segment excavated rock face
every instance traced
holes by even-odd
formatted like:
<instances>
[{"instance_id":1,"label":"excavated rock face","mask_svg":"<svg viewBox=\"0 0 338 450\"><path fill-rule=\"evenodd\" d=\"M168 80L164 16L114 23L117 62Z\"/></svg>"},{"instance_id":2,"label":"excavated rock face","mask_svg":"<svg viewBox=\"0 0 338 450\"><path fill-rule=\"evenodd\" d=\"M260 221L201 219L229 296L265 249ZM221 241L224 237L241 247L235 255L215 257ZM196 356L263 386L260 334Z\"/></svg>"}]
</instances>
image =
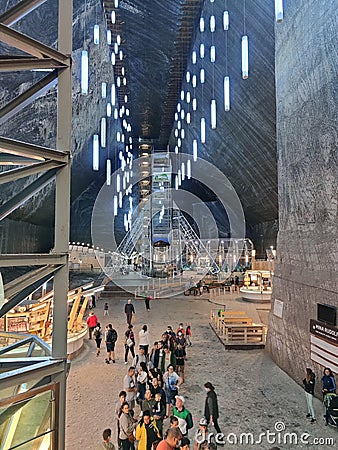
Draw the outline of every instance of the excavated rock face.
<instances>
[{"instance_id":1,"label":"excavated rock face","mask_svg":"<svg viewBox=\"0 0 338 450\"><path fill-rule=\"evenodd\" d=\"M283 302L282 317L271 315L269 330L269 350L279 365L299 381L303 378L305 367L313 367L318 377L324 368L310 360L310 319L317 320L317 303L324 303L338 307L338 284L337 280L338 256L337 226L338 222L337 196L338 163L337 108L337 81L336 77L337 59L335 44L337 39L336 12L336 2L330 0L319 2L302 0L294 4L289 4L284 22L277 26L276 41L277 132L278 138L279 210L278 258L275 266L274 287L274 298ZM331 366L329 361L323 364Z\"/></svg>"},{"instance_id":2,"label":"excavated rock face","mask_svg":"<svg viewBox=\"0 0 338 450\"><path fill-rule=\"evenodd\" d=\"M181 65L198 76L201 67L205 69L206 81L203 86L198 82L194 92L199 105L186 134L183 150L192 154L192 140L199 137L200 114L205 114L208 130L210 122L210 101L213 96L217 102L217 129L207 131L207 143L199 148L199 156L214 164L228 177L240 198L246 216L248 232L264 250L265 244L274 245L277 214L277 184L275 126L274 67L274 29L273 3L260 0L246 3L245 15L242 2L227 1L231 25L227 32L223 30L222 21L224 2L200 2L206 29L202 35L198 29L199 14L191 19L195 29L192 40L185 43L188 58ZM134 142L135 149L139 137L153 139L157 148L165 148L169 138L170 147L174 149L175 141L172 131L175 125L174 113L169 117L168 98L173 81L177 82L177 102L180 96L181 84L176 80L172 70L175 53L183 50L177 46L177 38L182 31L182 15L191 2L184 0L152 1L120 0L120 11L122 22L122 46L126 61ZM73 135L71 240L86 242L90 241L90 225L91 211L97 194L105 179L104 164L108 152L101 152L100 172L92 172L91 140L93 134L98 132L100 119L105 113L105 104L100 95L102 81L111 84L113 77L103 26L105 19L101 2L92 0L74 0L73 83ZM55 126L56 94L53 90L26 108L2 127L1 134L30 142L55 147ZM57 34L56 3L49 0L23 19L14 27L35 38L55 47ZM49 227L53 227L53 189L52 184L9 217L15 220L23 220ZM26 74L17 73L2 75L6 88L2 91L0 101L2 105L40 77L41 73ZM79 76L80 53L85 44L89 50L90 72L90 93L86 96L80 95ZM122 126L111 120L108 125L108 145L113 164L117 164L117 153L122 149L115 139L116 133ZM245 30L249 38L249 79L241 79L241 36ZM231 111L223 111L223 77L227 74L231 77ZM201 42L205 44L205 58L192 65L191 50L198 50ZM92 33L95 22L102 26L100 47L92 44ZM15 194L12 186L4 186L1 202ZM216 31L212 34L209 29L209 17L213 13L216 19ZM213 42L216 48L216 64L210 62L209 49ZM205 201L214 202L214 198L205 196L204 187L199 186L200 196ZM16 184L15 190L31 181L23 180ZM0 12L17 1L0 5ZM1 53L9 53L8 47L2 46ZM188 90L188 83L183 79L183 89ZM219 225L222 231L222 218L218 218ZM187 182L184 189L190 189Z\"/></svg>"}]
</instances>

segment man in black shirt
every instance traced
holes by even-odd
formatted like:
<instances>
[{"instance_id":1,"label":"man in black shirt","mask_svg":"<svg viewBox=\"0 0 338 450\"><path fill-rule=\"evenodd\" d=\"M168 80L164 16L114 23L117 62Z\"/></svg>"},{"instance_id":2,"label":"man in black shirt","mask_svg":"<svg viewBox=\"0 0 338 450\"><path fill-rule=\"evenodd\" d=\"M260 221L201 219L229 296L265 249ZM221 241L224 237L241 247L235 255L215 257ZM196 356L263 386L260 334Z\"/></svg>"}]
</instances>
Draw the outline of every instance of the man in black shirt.
<instances>
[{"instance_id":1,"label":"man in black shirt","mask_svg":"<svg viewBox=\"0 0 338 450\"><path fill-rule=\"evenodd\" d=\"M125 309L124 311L126 315L128 325L130 325L132 320L132 316L133 312L135 315L135 310L133 304L131 303L131 299L128 299L128 303L125 305Z\"/></svg>"}]
</instances>

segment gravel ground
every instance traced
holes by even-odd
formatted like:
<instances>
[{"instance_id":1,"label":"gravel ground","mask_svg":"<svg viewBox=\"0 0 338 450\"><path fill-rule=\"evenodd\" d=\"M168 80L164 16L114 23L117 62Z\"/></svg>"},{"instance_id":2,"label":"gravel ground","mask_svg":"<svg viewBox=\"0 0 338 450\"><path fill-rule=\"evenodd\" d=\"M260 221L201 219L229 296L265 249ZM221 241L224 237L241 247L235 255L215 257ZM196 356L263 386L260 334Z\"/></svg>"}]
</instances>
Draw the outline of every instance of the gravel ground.
<instances>
[{"instance_id":1,"label":"gravel ground","mask_svg":"<svg viewBox=\"0 0 338 450\"><path fill-rule=\"evenodd\" d=\"M209 314L211 308L218 308L203 297L183 297L165 300L154 300L151 305L151 311L146 313L143 301L134 301L137 313L136 335L144 323L148 324L152 342L160 338L162 332L171 324L175 330L179 322L191 322L193 337L193 346L188 349L188 360L186 364L186 380L180 392L186 398L186 407L191 411L196 426L203 413L205 395L203 384L208 380L215 386L219 401L220 413L219 424L225 436L225 448L242 449L269 449L276 446L282 449L328 449L337 448L338 431L324 426L321 400L315 399L314 405L317 416L317 422L311 425L306 417L306 403L303 389L276 366L264 350L239 351L225 350L209 326ZM119 335L116 364L104 364L104 345L101 349L102 355L96 358L95 341L86 340L84 350L78 358L73 361L68 379L67 402L66 450L77 450L81 448L95 450L101 439L103 429L110 427L113 431L113 441L116 445L114 409L127 367L123 359L123 335L126 328L125 316L123 312L125 301L110 299L109 318L103 318L103 303L99 301L95 311L103 326L110 322L117 330ZM231 308L245 310L256 319L254 309L261 306L235 302L233 298L228 297ZM334 443L324 441L333 438ZM190 430L190 438L195 433ZM315 439L321 439L316 445ZM292 437L286 433L294 433Z\"/></svg>"}]
</instances>

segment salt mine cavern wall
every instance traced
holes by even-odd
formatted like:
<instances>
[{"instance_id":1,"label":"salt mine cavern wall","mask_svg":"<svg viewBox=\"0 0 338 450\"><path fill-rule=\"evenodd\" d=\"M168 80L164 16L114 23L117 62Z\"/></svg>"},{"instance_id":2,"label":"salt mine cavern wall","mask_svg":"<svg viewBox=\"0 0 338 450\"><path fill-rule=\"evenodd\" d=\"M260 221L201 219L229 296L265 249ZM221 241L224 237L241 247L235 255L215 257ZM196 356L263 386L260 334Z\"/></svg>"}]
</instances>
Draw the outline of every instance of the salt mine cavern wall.
<instances>
[{"instance_id":1,"label":"salt mine cavern wall","mask_svg":"<svg viewBox=\"0 0 338 450\"><path fill-rule=\"evenodd\" d=\"M311 348L311 339L318 338L310 330L310 320L317 320L317 303L338 307L338 228L338 192L337 188L338 168L337 93L337 6L334 0L317 1L301 0L295 2L286 2L285 20L276 26L276 86L279 206L279 228L277 244L278 252L273 283L273 296L268 335L268 349L275 361L300 384L306 367L312 367L319 379L322 375L323 365L332 366L331 361L338 356L338 329L333 327L332 333L336 336L336 348L329 336L319 338L316 344L325 346L324 352L316 347ZM326 355L327 361L322 364L312 361L318 353ZM317 392L320 392L321 383L317 381Z\"/></svg>"}]
</instances>

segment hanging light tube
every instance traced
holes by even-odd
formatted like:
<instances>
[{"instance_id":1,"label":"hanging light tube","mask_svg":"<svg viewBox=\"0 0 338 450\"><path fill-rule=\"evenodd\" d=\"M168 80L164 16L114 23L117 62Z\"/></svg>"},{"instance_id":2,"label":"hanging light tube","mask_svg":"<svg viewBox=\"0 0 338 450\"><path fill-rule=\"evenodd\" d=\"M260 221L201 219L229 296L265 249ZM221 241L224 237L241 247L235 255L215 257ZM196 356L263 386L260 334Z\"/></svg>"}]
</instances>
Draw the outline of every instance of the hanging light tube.
<instances>
[{"instance_id":1,"label":"hanging light tube","mask_svg":"<svg viewBox=\"0 0 338 450\"><path fill-rule=\"evenodd\" d=\"M106 146L106 118L102 118L101 121L101 147L105 148Z\"/></svg>"},{"instance_id":2,"label":"hanging light tube","mask_svg":"<svg viewBox=\"0 0 338 450\"><path fill-rule=\"evenodd\" d=\"M191 161L189 158L187 161L187 178L190 179L191 179Z\"/></svg>"},{"instance_id":3,"label":"hanging light tube","mask_svg":"<svg viewBox=\"0 0 338 450\"><path fill-rule=\"evenodd\" d=\"M283 20L283 0L275 0L275 15L276 21L277 23L281 23Z\"/></svg>"},{"instance_id":4,"label":"hanging light tube","mask_svg":"<svg viewBox=\"0 0 338 450\"><path fill-rule=\"evenodd\" d=\"M186 96L186 100L187 104L189 104L191 100L191 95L189 91L187 91Z\"/></svg>"},{"instance_id":5,"label":"hanging light tube","mask_svg":"<svg viewBox=\"0 0 338 450\"><path fill-rule=\"evenodd\" d=\"M189 111L186 115L186 123L189 124L191 123L191 114Z\"/></svg>"},{"instance_id":6,"label":"hanging light tube","mask_svg":"<svg viewBox=\"0 0 338 450\"><path fill-rule=\"evenodd\" d=\"M111 32L111 30L107 30L106 36L107 40L107 44L110 45L111 45L111 35L112 37Z\"/></svg>"},{"instance_id":7,"label":"hanging light tube","mask_svg":"<svg viewBox=\"0 0 338 450\"><path fill-rule=\"evenodd\" d=\"M99 25L95 24L97 25L94 25L94 44L97 45L99 44Z\"/></svg>"},{"instance_id":8,"label":"hanging light tube","mask_svg":"<svg viewBox=\"0 0 338 450\"><path fill-rule=\"evenodd\" d=\"M178 174L177 176L176 174L175 179L175 190L178 190L179 186Z\"/></svg>"},{"instance_id":9,"label":"hanging light tube","mask_svg":"<svg viewBox=\"0 0 338 450\"><path fill-rule=\"evenodd\" d=\"M210 17L210 29L211 33L215 32L215 28L216 24L215 17L216 16L212 15Z\"/></svg>"},{"instance_id":10,"label":"hanging light tube","mask_svg":"<svg viewBox=\"0 0 338 450\"><path fill-rule=\"evenodd\" d=\"M116 38L116 41L119 46L121 43L121 36L119 33Z\"/></svg>"},{"instance_id":11,"label":"hanging light tube","mask_svg":"<svg viewBox=\"0 0 338 450\"><path fill-rule=\"evenodd\" d=\"M109 187L111 184L111 160L109 159L107 159L106 166L106 183Z\"/></svg>"},{"instance_id":12,"label":"hanging light tube","mask_svg":"<svg viewBox=\"0 0 338 450\"><path fill-rule=\"evenodd\" d=\"M211 63L214 63L215 62L216 54L215 47L213 44L210 48L210 59Z\"/></svg>"},{"instance_id":13,"label":"hanging light tube","mask_svg":"<svg viewBox=\"0 0 338 450\"><path fill-rule=\"evenodd\" d=\"M200 19L199 26L201 34L203 31L204 33L205 28L205 24L204 19L202 16Z\"/></svg>"},{"instance_id":14,"label":"hanging light tube","mask_svg":"<svg viewBox=\"0 0 338 450\"><path fill-rule=\"evenodd\" d=\"M114 216L117 216L118 210L118 199L117 195L114 195L113 202L113 212Z\"/></svg>"},{"instance_id":15,"label":"hanging light tube","mask_svg":"<svg viewBox=\"0 0 338 450\"><path fill-rule=\"evenodd\" d=\"M96 133L93 137L93 170L98 171L99 169L99 137Z\"/></svg>"},{"instance_id":16,"label":"hanging light tube","mask_svg":"<svg viewBox=\"0 0 338 450\"><path fill-rule=\"evenodd\" d=\"M205 47L203 43L201 43L200 46L200 58L203 59L205 55Z\"/></svg>"},{"instance_id":17,"label":"hanging light tube","mask_svg":"<svg viewBox=\"0 0 338 450\"><path fill-rule=\"evenodd\" d=\"M202 85L205 81L205 70L202 68L200 71L200 81Z\"/></svg>"},{"instance_id":18,"label":"hanging light tube","mask_svg":"<svg viewBox=\"0 0 338 450\"><path fill-rule=\"evenodd\" d=\"M195 75L193 75L192 80L192 86L195 88L197 84L197 76Z\"/></svg>"},{"instance_id":19,"label":"hanging light tube","mask_svg":"<svg viewBox=\"0 0 338 450\"><path fill-rule=\"evenodd\" d=\"M200 122L200 126L201 142L203 144L205 143L206 139L205 119L206 118L202 117Z\"/></svg>"},{"instance_id":20,"label":"hanging light tube","mask_svg":"<svg viewBox=\"0 0 338 450\"><path fill-rule=\"evenodd\" d=\"M211 101L211 127L212 129L216 129L217 123L216 103L216 102L215 98L214 100L213 98Z\"/></svg>"},{"instance_id":21,"label":"hanging light tube","mask_svg":"<svg viewBox=\"0 0 338 450\"><path fill-rule=\"evenodd\" d=\"M81 56L81 93L84 94L88 94L88 52L85 50L83 50Z\"/></svg>"},{"instance_id":22,"label":"hanging light tube","mask_svg":"<svg viewBox=\"0 0 338 450\"><path fill-rule=\"evenodd\" d=\"M192 64L196 64L197 60L197 56L196 51L193 51L192 54Z\"/></svg>"},{"instance_id":23,"label":"hanging light tube","mask_svg":"<svg viewBox=\"0 0 338 450\"><path fill-rule=\"evenodd\" d=\"M230 109L230 83L229 76L225 76L224 79L224 107L225 111L229 111Z\"/></svg>"},{"instance_id":24,"label":"hanging light tube","mask_svg":"<svg viewBox=\"0 0 338 450\"><path fill-rule=\"evenodd\" d=\"M119 6L119 0L114 0L114 6L116 10Z\"/></svg>"},{"instance_id":25,"label":"hanging light tube","mask_svg":"<svg viewBox=\"0 0 338 450\"><path fill-rule=\"evenodd\" d=\"M185 95L185 94L184 90L181 90L180 97L182 101L184 101Z\"/></svg>"},{"instance_id":26,"label":"hanging light tube","mask_svg":"<svg viewBox=\"0 0 338 450\"><path fill-rule=\"evenodd\" d=\"M111 15L111 20L112 24L115 24L116 22L116 14L114 10L112 10Z\"/></svg>"},{"instance_id":27,"label":"hanging light tube","mask_svg":"<svg viewBox=\"0 0 338 450\"><path fill-rule=\"evenodd\" d=\"M118 193L120 193L121 187L121 185L120 174L117 174L116 181L116 189Z\"/></svg>"},{"instance_id":28,"label":"hanging light tube","mask_svg":"<svg viewBox=\"0 0 338 450\"><path fill-rule=\"evenodd\" d=\"M194 162L196 162L198 157L198 144L196 139L194 139L193 142L193 158Z\"/></svg>"},{"instance_id":29,"label":"hanging light tube","mask_svg":"<svg viewBox=\"0 0 338 450\"><path fill-rule=\"evenodd\" d=\"M193 97L192 104L193 111L196 111L197 109L197 100L198 99L194 98Z\"/></svg>"},{"instance_id":30,"label":"hanging light tube","mask_svg":"<svg viewBox=\"0 0 338 450\"><path fill-rule=\"evenodd\" d=\"M112 106L115 106L116 104L116 88L114 82L111 86L111 102Z\"/></svg>"},{"instance_id":31,"label":"hanging light tube","mask_svg":"<svg viewBox=\"0 0 338 450\"><path fill-rule=\"evenodd\" d=\"M249 36L246 35L242 36L242 78L247 80L248 76L248 37Z\"/></svg>"},{"instance_id":32,"label":"hanging light tube","mask_svg":"<svg viewBox=\"0 0 338 450\"><path fill-rule=\"evenodd\" d=\"M111 63L114 67L115 66L116 60L115 54L113 51L111 54Z\"/></svg>"},{"instance_id":33,"label":"hanging light tube","mask_svg":"<svg viewBox=\"0 0 338 450\"><path fill-rule=\"evenodd\" d=\"M104 82L102 82L101 89L101 94L102 98L106 98L107 92L107 84Z\"/></svg>"},{"instance_id":34,"label":"hanging light tube","mask_svg":"<svg viewBox=\"0 0 338 450\"><path fill-rule=\"evenodd\" d=\"M223 27L224 31L227 31L229 28L229 13L228 11L224 11L223 14Z\"/></svg>"},{"instance_id":35,"label":"hanging light tube","mask_svg":"<svg viewBox=\"0 0 338 450\"><path fill-rule=\"evenodd\" d=\"M122 208L123 202L123 195L121 190L119 193L119 208Z\"/></svg>"},{"instance_id":36,"label":"hanging light tube","mask_svg":"<svg viewBox=\"0 0 338 450\"><path fill-rule=\"evenodd\" d=\"M106 110L107 117L111 117L112 112L111 103L107 103Z\"/></svg>"},{"instance_id":37,"label":"hanging light tube","mask_svg":"<svg viewBox=\"0 0 338 450\"><path fill-rule=\"evenodd\" d=\"M189 83L190 83L190 73L188 70L186 73L186 82Z\"/></svg>"},{"instance_id":38,"label":"hanging light tube","mask_svg":"<svg viewBox=\"0 0 338 450\"><path fill-rule=\"evenodd\" d=\"M185 165L183 161L181 164L181 173L182 181L186 180L185 179Z\"/></svg>"}]
</instances>

